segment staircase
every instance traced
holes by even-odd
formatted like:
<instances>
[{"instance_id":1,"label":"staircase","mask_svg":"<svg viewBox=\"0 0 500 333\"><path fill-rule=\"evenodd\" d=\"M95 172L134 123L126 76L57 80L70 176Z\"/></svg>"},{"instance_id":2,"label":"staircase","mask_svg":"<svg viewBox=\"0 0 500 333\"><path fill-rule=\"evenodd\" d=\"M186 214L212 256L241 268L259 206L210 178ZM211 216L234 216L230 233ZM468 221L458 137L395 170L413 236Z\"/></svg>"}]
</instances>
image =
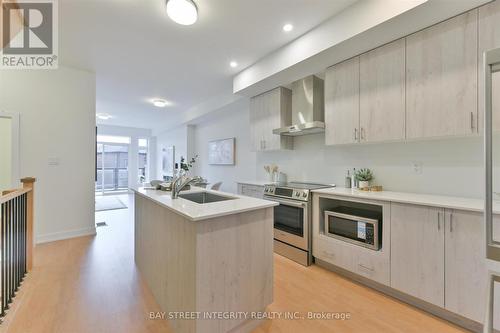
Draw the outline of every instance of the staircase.
<instances>
[{"instance_id":1,"label":"staircase","mask_svg":"<svg viewBox=\"0 0 500 333\"><path fill-rule=\"evenodd\" d=\"M34 178L24 178L20 181L23 183L23 188L14 190L2 191L0 198L0 293L0 317L4 317L17 292L18 291L27 272L32 269L33 261L33 216Z\"/></svg>"}]
</instances>

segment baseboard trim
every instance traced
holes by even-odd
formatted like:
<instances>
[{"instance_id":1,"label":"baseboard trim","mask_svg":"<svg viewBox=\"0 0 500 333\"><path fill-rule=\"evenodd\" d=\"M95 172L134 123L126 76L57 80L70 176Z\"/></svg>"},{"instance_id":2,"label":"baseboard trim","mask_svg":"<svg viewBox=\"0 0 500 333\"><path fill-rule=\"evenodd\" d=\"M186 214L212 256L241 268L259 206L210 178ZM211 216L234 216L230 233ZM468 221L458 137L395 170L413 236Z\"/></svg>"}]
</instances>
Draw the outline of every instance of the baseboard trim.
<instances>
[{"instance_id":1,"label":"baseboard trim","mask_svg":"<svg viewBox=\"0 0 500 333\"><path fill-rule=\"evenodd\" d=\"M474 321L435 305L424 301L412 296L408 295L390 287L379 283L362 276L356 274L334 265L319 259L315 257L315 264L321 267L334 272L351 280L362 285L369 287L398 300L413 306L419 309L473 332L481 333L483 325Z\"/></svg>"},{"instance_id":2,"label":"baseboard trim","mask_svg":"<svg viewBox=\"0 0 500 333\"><path fill-rule=\"evenodd\" d=\"M84 229L80 229L72 230L40 235L36 237L36 244L46 243L49 242L67 239L79 237L83 236L96 235L96 229L94 225L93 227Z\"/></svg>"}]
</instances>

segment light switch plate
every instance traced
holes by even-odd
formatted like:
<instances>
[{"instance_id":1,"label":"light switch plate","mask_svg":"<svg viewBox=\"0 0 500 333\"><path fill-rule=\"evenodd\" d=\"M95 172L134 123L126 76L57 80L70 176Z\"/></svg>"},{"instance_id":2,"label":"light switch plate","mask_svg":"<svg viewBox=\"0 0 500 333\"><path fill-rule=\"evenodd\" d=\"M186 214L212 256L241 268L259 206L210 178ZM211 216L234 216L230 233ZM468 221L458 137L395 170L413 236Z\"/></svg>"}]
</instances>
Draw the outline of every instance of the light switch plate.
<instances>
[{"instance_id":1,"label":"light switch plate","mask_svg":"<svg viewBox=\"0 0 500 333\"><path fill-rule=\"evenodd\" d=\"M60 159L56 157L54 158L49 158L48 161L48 165L51 166L59 166L60 164Z\"/></svg>"}]
</instances>

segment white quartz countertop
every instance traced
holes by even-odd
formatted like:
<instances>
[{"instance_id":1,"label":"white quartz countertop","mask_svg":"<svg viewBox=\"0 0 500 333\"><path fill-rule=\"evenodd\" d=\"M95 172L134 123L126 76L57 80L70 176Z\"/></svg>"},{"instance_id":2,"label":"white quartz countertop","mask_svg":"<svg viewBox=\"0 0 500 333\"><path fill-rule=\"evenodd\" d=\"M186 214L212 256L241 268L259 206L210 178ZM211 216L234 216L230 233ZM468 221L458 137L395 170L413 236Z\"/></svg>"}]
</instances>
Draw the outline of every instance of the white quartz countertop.
<instances>
[{"instance_id":1,"label":"white quartz countertop","mask_svg":"<svg viewBox=\"0 0 500 333\"><path fill-rule=\"evenodd\" d=\"M252 180L250 181L237 181L238 184L242 184L258 186L263 186L268 185L275 184L274 182L270 181L260 181Z\"/></svg>"},{"instance_id":2,"label":"white quartz countertop","mask_svg":"<svg viewBox=\"0 0 500 333\"><path fill-rule=\"evenodd\" d=\"M202 188L192 187L192 189L187 191L182 191L181 194L200 192L209 192L217 195L231 197L236 199L203 204L199 204L189 200L181 198L175 199L171 199L171 192L165 191L146 189L141 187L139 188L131 188L132 191L161 205L179 214L192 221L198 221L255 210L278 206L277 202L244 196L218 191L206 190Z\"/></svg>"},{"instance_id":3,"label":"white quartz countertop","mask_svg":"<svg viewBox=\"0 0 500 333\"><path fill-rule=\"evenodd\" d=\"M484 201L481 199L447 196L401 192L384 191L378 192L370 192L347 188L326 188L312 191L318 194L324 194L374 200L392 202L412 204L438 207L470 211L481 212L484 210ZM493 206L493 210L495 214L500 214L500 201L494 199Z\"/></svg>"}]
</instances>

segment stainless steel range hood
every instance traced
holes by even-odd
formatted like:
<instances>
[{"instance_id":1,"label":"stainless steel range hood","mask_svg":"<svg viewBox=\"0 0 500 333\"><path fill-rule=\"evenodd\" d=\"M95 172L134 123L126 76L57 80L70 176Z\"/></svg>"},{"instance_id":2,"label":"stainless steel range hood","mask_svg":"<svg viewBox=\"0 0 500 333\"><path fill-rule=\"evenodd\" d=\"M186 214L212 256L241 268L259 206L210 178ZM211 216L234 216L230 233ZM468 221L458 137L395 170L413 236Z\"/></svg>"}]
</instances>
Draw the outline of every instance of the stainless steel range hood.
<instances>
[{"instance_id":1,"label":"stainless steel range hood","mask_svg":"<svg viewBox=\"0 0 500 333\"><path fill-rule=\"evenodd\" d=\"M324 132L325 127L324 120L324 80L312 75L297 81L292 84L292 125L272 130L274 134L286 136L295 136L318 133Z\"/></svg>"}]
</instances>

